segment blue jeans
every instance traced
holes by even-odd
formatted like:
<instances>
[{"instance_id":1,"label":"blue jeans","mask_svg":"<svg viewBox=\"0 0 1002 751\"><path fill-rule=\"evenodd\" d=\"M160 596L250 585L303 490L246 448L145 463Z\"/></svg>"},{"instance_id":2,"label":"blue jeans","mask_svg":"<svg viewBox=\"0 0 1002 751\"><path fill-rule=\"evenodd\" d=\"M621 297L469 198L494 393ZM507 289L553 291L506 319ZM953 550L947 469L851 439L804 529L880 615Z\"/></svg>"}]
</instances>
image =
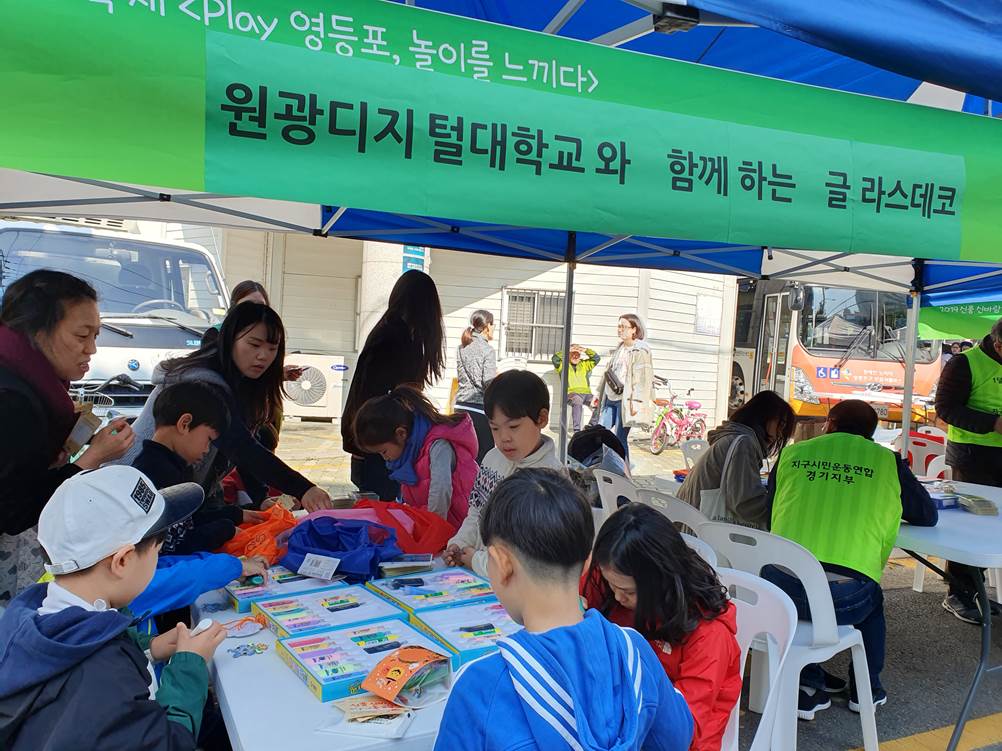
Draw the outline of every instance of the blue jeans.
<instances>
[{"instance_id":1,"label":"blue jeans","mask_svg":"<svg viewBox=\"0 0 1002 751\"><path fill-rule=\"evenodd\" d=\"M836 623L840 625L853 625L861 634L867 661L872 692L881 688L880 676L885 660L886 624L883 606L883 594L879 584L860 575L860 578L829 582L835 611ZM772 566L765 566L762 571L762 577L776 585L788 594L794 603L800 620L811 620L810 611L805 591L799 580ZM823 679L820 666L811 664L802 671L800 684L817 687L821 687Z\"/></svg>"},{"instance_id":2,"label":"blue jeans","mask_svg":"<svg viewBox=\"0 0 1002 751\"><path fill-rule=\"evenodd\" d=\"M600 424L613 432L622 444L626 453L626 459L629 463L629 452L628 435L631 429L623 426L622 413L622 402L603 400Z\"/></svg>"}]
</instances>

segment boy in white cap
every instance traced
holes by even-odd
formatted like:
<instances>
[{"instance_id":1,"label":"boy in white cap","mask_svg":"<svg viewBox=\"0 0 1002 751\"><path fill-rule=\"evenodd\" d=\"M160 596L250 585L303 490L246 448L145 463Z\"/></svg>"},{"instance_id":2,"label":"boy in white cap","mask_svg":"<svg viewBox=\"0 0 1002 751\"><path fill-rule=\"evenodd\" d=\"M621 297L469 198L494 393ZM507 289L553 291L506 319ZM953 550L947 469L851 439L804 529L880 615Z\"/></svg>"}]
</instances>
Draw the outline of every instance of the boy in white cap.
<instances>
[{"instance_id":1,"label":"boy in white cap","mask_svg":"<svg viewBox=\"0 0 1002 751\"><path fill-rule=\"evenodd\" d=\"M132 467L111 466L73 476L58 488L41 513L37 536L50 562L45 568L55 577L53 583L33 585L13 600L0 620L0 747L14 751L43 748L134 749L195 749L208 689L207 663L226 635L219 623L194 637L184 625L152 639L138 635L126 607L147 585L153 576L164 534L170 526L189 517L203 502L203 490L191 482L157 492L146 476ZM150 662L167 662L158 685Z\"/></svg>"}]
</instances>

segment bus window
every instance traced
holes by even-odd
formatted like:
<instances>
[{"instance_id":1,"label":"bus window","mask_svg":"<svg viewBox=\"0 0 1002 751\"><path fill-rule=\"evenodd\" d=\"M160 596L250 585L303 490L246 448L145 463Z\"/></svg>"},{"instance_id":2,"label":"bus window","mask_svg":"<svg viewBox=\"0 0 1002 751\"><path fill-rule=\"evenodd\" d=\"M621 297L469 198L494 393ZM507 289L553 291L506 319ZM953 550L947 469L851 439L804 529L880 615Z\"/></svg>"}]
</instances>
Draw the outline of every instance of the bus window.
<instances>
[{"instance_id":1,"label":"bus window","mask_svg":"<svg viewBox=\"0 0 1002 751\"><path fill-rule=\"evenodd\" d=\"M746 279L740 279L738 283L734 340L736 348L749 348L754 349L758 344L757 323L755 319L755 308L758 297L757 292L758 286L754 280Z\"/></svg>"},{"instance_id":2,"label":"bus window","mask_svg":"<svg viewBox=\"0 0 1002 751\"><path fill-rule=\"evenodd\" d=\"M907 323L907 298L905 294L880 292L878 296L880 313L879 328L877 334L877 352L876 359L904 361L906 351L903 344ZM938 349L933 342L926 340L919 340L916 345L916 362L923 363L933 362L939 354Z\"/></svg>"},{"instance_id":3,"label":"bus window","mask_svg":"<svg viewBox=\"0 0 1002 751\"><path fill-rule=\"evenodd\" d=\"M812 354L841 356L850 348L852 357L869 358L873 357L874 341L873 333L876 315L876 293L872 291L826 287L810 285L805 288L805 305L800 315L798 331L801 344Z\"/></svg>"}]
</instances>

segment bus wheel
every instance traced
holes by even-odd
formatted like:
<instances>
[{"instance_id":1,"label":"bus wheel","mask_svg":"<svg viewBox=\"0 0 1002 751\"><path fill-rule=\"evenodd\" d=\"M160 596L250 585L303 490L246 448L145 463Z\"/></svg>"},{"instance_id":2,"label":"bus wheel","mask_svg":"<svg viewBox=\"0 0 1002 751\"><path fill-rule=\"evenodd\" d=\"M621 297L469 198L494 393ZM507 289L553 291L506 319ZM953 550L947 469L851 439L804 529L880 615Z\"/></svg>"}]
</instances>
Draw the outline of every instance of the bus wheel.
<instances>
[{"instance_id":1,"label":"bus wheel","mask_svg":"<svg viewBox=\"0 0 1002 751\"><path fill-rule=\"evenodd\" d=\"M732 379L728 406L731 413L741 407L746 402L745 387L745 383L742 371L738 365L734 364L732 368Z\"/></svg>"}]
</instances>

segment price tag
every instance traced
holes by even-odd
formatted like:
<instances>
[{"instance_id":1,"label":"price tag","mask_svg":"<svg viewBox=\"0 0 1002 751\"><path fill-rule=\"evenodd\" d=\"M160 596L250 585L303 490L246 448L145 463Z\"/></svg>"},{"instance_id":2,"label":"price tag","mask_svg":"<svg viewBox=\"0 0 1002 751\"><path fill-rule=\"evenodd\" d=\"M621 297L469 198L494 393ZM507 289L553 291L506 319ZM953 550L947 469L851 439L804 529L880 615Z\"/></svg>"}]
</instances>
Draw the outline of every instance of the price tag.
<instances>
[{"instance_id":1,"label":"price tag","mask_svg":"<svg viewBox=\"0 0 1002 751\"><path fill-rule=\"evenodd\" d=\"M881 405L874 405L875 410L879 419L887 419L889 416L889 406L885 404Z\"/></svg>"},{"instance_id":2,"label":"price tag","mask_svg":"<svg viewBox=\"0 0 1002 751\"><path fill-rule=\"evenodd\" d=\"M340 559L316 554L310 553L306 555L302 564L297 572L303 575L330 581L335 575L336 570L340 563Z\"/></svg>"}]
</instances>

